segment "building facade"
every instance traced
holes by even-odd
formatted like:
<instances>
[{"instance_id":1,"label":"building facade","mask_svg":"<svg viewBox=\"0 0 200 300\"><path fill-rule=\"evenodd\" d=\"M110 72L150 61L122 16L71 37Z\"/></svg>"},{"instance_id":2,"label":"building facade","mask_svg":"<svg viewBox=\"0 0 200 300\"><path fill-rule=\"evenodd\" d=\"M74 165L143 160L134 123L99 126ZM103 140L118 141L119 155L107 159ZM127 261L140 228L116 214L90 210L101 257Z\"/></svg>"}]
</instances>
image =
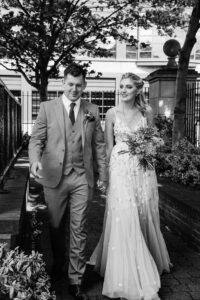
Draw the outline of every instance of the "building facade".
<instances>
[{"instance_id":1,"label":"building facade","mask_svg":"<svg viewBox=\"0 0 200 300\"><path fill-rule=\"evenodd\" d=\"M138 47L129 45L110 38L110 42L107 46L111 52L111 56L107 58L97 58L77 56L77 61L91 61L91 65L90 69L96 72L101 72L102 76L98 79L91 76L87 78L88 85L83 97L98 105L100 109L100 115L103 123L107 109L115 105L120 101L119 94L119 84L122 73L131 72L135 73L144 79L152 72L167 64L167 58L163 51L164 42L170 38L166 36L159 36L155 28L151 28L147 30L138 27L131 33L138 39ZM22 104L22 123L23 133L27 132L30 133L38 112L39 106L39 94L33 87L28 84L21 74L6 70L0 67L0 77L6 85L19 100ZM49 100L53 99L62 94L63 90L62 84L63 68L60 68L60 77L57 79L49 79L48 94ZM189 67L194 68L198 71L200 67L200 40L197 36L197 42L192 53ZM185 32L177 29L176 38L182 46L185 36ZM148 81L145 84L145 89L148 89Z\"/></svg>"}]
</instances>

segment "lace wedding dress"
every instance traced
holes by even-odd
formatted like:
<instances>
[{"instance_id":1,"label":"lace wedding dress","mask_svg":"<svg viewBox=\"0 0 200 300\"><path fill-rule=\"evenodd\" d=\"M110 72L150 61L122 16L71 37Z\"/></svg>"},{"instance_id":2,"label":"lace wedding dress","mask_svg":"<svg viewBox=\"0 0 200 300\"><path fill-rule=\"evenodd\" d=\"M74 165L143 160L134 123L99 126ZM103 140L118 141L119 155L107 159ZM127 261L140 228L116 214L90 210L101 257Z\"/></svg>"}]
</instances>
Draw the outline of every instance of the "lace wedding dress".
<instances>
[{"instance_id":1,"label":"lace wedding dress","mask_svg":"<svg viewBox=\"0 0 200 300\"><path fill-rule=\"evenodd\" d=\"M126 142L127 136L131 131L127 124L119 118L117 111L114 108L116 118L114 128L114 132L116 144L113 148L111 155L109 166L109 184L105 214L104 219L103 232L97 246L90 259L90 264L95 264L95 268L104 278L103 289L102 294L112 298L121 297L130 300L148 300L159 299L157 293L160 287L160 278L159 274L164 270L169 271L170 261L164 240L160 229L160 225L158 205L158 194L156 174L154 170L145 170L139 165L137 156L132 156L128 153L119 153L124 150L128 150L128 146ZM142 115L140 122L135 126L134 131L142 126L146 126L146 120Z\"/></svg>"}]
</instances>

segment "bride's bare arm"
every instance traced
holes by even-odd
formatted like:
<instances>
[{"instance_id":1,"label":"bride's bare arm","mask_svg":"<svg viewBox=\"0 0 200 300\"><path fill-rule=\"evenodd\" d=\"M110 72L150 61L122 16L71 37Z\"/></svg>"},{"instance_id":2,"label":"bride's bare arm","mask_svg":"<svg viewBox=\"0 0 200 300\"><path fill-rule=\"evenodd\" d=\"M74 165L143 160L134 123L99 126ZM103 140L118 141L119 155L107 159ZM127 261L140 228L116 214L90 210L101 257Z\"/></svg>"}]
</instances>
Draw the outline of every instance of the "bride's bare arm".
<instances>
[{"instance_id":1,"label":"bride's bare arm","mask_svg":"<svg viewBox=\"0 0 200 300\"><path fill-rule=\"evenodd\" d=\"M105 137L106 149L107 161L109 164L111 152L114 144L114 132L113 128L115 119L115 116L114 109L112 108L107 111L105 121Z\"/></svg>"}]
</instances>

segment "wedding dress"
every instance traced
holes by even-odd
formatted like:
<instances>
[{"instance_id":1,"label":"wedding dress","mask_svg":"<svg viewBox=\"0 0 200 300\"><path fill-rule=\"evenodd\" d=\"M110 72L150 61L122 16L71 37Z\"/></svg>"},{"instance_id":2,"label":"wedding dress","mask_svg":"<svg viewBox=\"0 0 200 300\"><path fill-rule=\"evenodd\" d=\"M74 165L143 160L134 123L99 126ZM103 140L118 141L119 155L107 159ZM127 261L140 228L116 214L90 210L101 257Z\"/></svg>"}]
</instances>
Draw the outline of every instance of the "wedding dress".
<instances>
[{"instance_id":1,"label":"wedding dress","mask_svg":"<svg viewBox=\"0 0 200 300\"><path fill-rule=\"evenodd\" d=\"M159 299L157 293L160 287L160 274L164 270L169 271L170 261L164 240L160 229L160 225L158 205L158 194L156 174L154 170L149 170L145 171L139 164L137 157L123 152L128 150L128 146L126 142L127 136L132 132L127 124L119 118L117 111L114 107L116 119L114 127L115 143L111 154L109 166L109 184L107 196L106 208L104 218L103 232L97 246L90 259L90 264L95 264L95 268L104 278L103 289L102 294L112 298L120 297L130 300L148 300ZM135 130L142 126L146 126L146 120L141 114L141 119L134 127Z\"/></svg>"}]
</instances>

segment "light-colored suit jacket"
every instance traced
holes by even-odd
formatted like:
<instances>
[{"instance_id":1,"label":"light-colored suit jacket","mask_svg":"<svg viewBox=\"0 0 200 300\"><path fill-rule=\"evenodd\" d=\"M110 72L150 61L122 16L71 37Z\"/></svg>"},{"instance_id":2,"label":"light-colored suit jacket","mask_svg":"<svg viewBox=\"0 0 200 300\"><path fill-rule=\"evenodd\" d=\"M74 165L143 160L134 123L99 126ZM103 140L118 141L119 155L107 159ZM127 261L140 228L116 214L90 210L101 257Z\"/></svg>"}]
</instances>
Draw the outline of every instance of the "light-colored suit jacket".
<instances>
[{"instance_id":1,"label":"light-colored suit jacket","mask_svg":"<svg viewBox=\"0 0 200 300\"><path fill-rule=\"evenodd\" d=\"M41 179L36 180L43 185L49 187L56 187L59 183L62 177L62 173L66 148L65 147L66 143L65 142L66 137L65 130L70 130L69 128L65 128L63 109L62 97L58 98L58 99L41 103L39 113L33 129L29 144L29 154L30 164L37 161L41 161L43 169L40 171ZM99 176L99 180L103 181L107 181L106 153L104 140L100 120L98 108L97 106L81 99L80 108L81 124L83 160L87 180L90 187L93 187L94 183L94 163L95 165ZM90 116L94 116L94 121L92 117L88 117L88 112L91 113Z\"/></svg>"}]
</instances>

